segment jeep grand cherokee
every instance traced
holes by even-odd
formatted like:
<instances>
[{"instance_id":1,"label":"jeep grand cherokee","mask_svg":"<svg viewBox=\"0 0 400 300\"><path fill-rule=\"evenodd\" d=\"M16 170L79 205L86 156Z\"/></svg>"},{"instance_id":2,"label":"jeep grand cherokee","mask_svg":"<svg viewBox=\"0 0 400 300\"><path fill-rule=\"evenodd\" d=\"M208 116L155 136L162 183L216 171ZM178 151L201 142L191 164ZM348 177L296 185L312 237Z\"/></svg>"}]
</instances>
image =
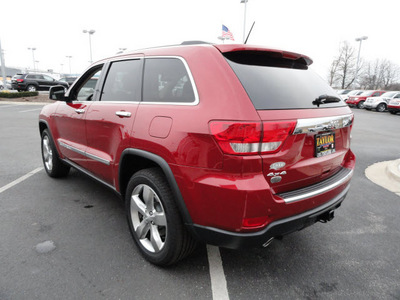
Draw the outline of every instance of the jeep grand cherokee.
<instances>
[{"instance_id":1,"label":"jeep grand cherokee","mask_svg":"<svg viewBox=\"0 0 400 300\"><path fill-rule=\"evenodd\" d=\"M228 45L194 44L147 49L126 53L99 61L90 66L65 94L63 87L53 87L50 92L50 98L58 101L43 108L39 121L43 160L46 172L52 177L66 176L71 167L81 171L112 189L125 199L128 223L134 240L143 256L152 263L159 265L170 265L190 254L199 241L234 249L243 247L268 245L271 240L304 228L318 221L326 222L331 220L347 194L355 163L355 157L350 149L350 135L354 116L349 108L327 84L308 67L313 61L308 57L300 54L249 45ZM87 86L93 82L92 78L98 78L94 89Z\"/></svg>"}]
</instances>

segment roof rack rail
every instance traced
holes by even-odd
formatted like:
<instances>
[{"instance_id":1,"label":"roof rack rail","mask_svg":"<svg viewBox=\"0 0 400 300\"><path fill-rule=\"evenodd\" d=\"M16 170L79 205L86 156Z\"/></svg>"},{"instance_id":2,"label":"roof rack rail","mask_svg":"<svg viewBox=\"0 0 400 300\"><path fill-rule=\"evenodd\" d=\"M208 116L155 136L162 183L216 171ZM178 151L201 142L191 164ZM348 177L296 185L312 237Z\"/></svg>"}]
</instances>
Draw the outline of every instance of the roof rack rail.
<instances>
[{"instance_id":1,"label":"roof rack rail","mask_svg":"<svg viewBox=\"0 0 400 300\"><path fill-rule=\"evenodd\" d=\"M183 45L189 45L204 44L211 44L211 43L203 41L200 41L195 40L191 41L185 41L180 44Z\"/></svg>"}]
</instances>

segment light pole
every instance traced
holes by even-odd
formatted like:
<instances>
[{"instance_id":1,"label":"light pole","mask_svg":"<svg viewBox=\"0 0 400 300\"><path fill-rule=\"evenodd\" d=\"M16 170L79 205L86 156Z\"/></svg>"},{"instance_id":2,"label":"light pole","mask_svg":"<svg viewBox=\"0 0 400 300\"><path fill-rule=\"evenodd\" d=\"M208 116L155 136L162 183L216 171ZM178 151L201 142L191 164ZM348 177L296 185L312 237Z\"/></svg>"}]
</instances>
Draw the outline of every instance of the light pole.
<instances>
[{"instance_id":1,"label":"light pole","mask_svg":"<svg viewBox=\"0 0 400 300\"><path fill-rule=\"evenodd\" d=\"M1 74L3 81L3 85L5 90L8 90L7 86L6 77L5 65L4 52L1 46L1 40L0 42L0 54L1 70Z\"/></svg>"},{"instance_id":2,"label":"light pole","mask_svg":"<svg viewBox=\"0 0 400 300\"><path fill-rule=\"evenodd\" d=\"M35 71L36 69L35 62L34 51L37 49L33 47L31 48L29 48L27 49L32 51L33 66L33 70Z\"/></svg>"},{"instance_id":3,"label":"light pole","mask_svg":"<svg viewBox=\"0 0 400 300\"><path fill-rule=\"evenodd\" d=\"M245 28L246 24L246 14L247 4L248 0L241 0L240 4L241 3L244 3L245 7L244 8L244 16L243 31L243 43L244 43L246 38L245 34L246 34Z\"/></svg>"},{"instance_id":4,"label":"light pole","mask_svg":"<svg viewBox=\"0 0 400 300\"><path fill-rule=\"evenodd\" d=\"M355 41L360 42L359 47L358 55L357 59L356 70L354 81L354 86L353 84L354 88L357 80L359 64L360 55L362 42L363 40L367 40L369 38L366 36L361 36L363 37L356 38Z\"/></svg>"},{"instance_id":5,"label":"light pole","mask_svg":"<svg viewBox=\"0 0 400 300\"><path fill-rule=\"evenodd\" d=\"M72 56L66 56L69 60L69 74L71 74L71 60Z\"/></svg>"},{"instance_id":6,"label":"light pole","mask_svg":"<svg viewBox=\"0 0 400 300\"><path fill-rule=\"evenodd\" d=\"M90 61L91 65L93 62L92 57L92 53L91 38L91 34L92 36L95 32L96 31L92 29L90 30L83 30L83 33L88 33L89 37L89 41L90 53Z\"/></svg>"}]
</instances>

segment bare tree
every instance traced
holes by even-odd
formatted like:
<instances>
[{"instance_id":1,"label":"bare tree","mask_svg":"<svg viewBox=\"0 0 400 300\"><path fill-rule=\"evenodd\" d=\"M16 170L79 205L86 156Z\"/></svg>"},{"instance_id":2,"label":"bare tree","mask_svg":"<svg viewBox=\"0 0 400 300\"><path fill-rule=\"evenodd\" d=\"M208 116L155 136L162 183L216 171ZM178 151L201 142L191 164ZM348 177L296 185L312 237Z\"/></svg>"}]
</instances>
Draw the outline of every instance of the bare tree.
<instances>
[{"instance_id":1,"label":"bare tree","mask_svg":"<svg viewBox=\"0 0 400 300\"><path fill-rule=\"evenodd\" d=\"M398 65L395 64L388 60L385 60L384 62L382 74L382 88L387 90L392 85L399 80L399 69Z\"/></svg>"},{"instance_id":2,"label":"bare tree","mask_svg":"<svg viewBox=\"0 0 400 300\"><path fill-rule=\"evenodd\" d=\"M339 54L334 60L331 65L329 75L329 81L331 85L339 86L343 89L349 88L353 83L355 78L356 70L356 63L357 57L355 49L346 41L341 44L339 51ZM359 69L361 69L362 62L360 65Z\"/></svg>"},{"instance_id":3,"label":"bare tree","mask_svg":"<svg viewBox=\"0 0 400 300\"><path fill-rule=\"evenodd\" d=\"M394 64L390 61L386 59L377 59L373 62L369 62L364 69L364 72L362 78L361 86L366 89L382 89L387 90L399 79L398 76L399 70L398 66Z\"/></svg>"}]
</instances>

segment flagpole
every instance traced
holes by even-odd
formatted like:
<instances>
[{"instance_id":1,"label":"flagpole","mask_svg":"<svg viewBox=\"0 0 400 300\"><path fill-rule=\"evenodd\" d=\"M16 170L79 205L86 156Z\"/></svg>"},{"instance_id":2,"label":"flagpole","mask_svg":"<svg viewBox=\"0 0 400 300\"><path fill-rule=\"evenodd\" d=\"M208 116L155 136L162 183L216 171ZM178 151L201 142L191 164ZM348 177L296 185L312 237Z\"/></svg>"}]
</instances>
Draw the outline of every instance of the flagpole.
<instances>
[{"instance_id":1,"label":"flagpole","mask_svg":"<svg viewBox=\"0 0 400 300\"><path fill-rule=\"evenodd\" d=\"M246 29L245 31L246 23L246 14L247 4L248 0L240 0L242 1L240 2L245 4L244 12L244 16L243 31L243 43L245 43L246 35Z\"/></svg>"}]
</instances>

